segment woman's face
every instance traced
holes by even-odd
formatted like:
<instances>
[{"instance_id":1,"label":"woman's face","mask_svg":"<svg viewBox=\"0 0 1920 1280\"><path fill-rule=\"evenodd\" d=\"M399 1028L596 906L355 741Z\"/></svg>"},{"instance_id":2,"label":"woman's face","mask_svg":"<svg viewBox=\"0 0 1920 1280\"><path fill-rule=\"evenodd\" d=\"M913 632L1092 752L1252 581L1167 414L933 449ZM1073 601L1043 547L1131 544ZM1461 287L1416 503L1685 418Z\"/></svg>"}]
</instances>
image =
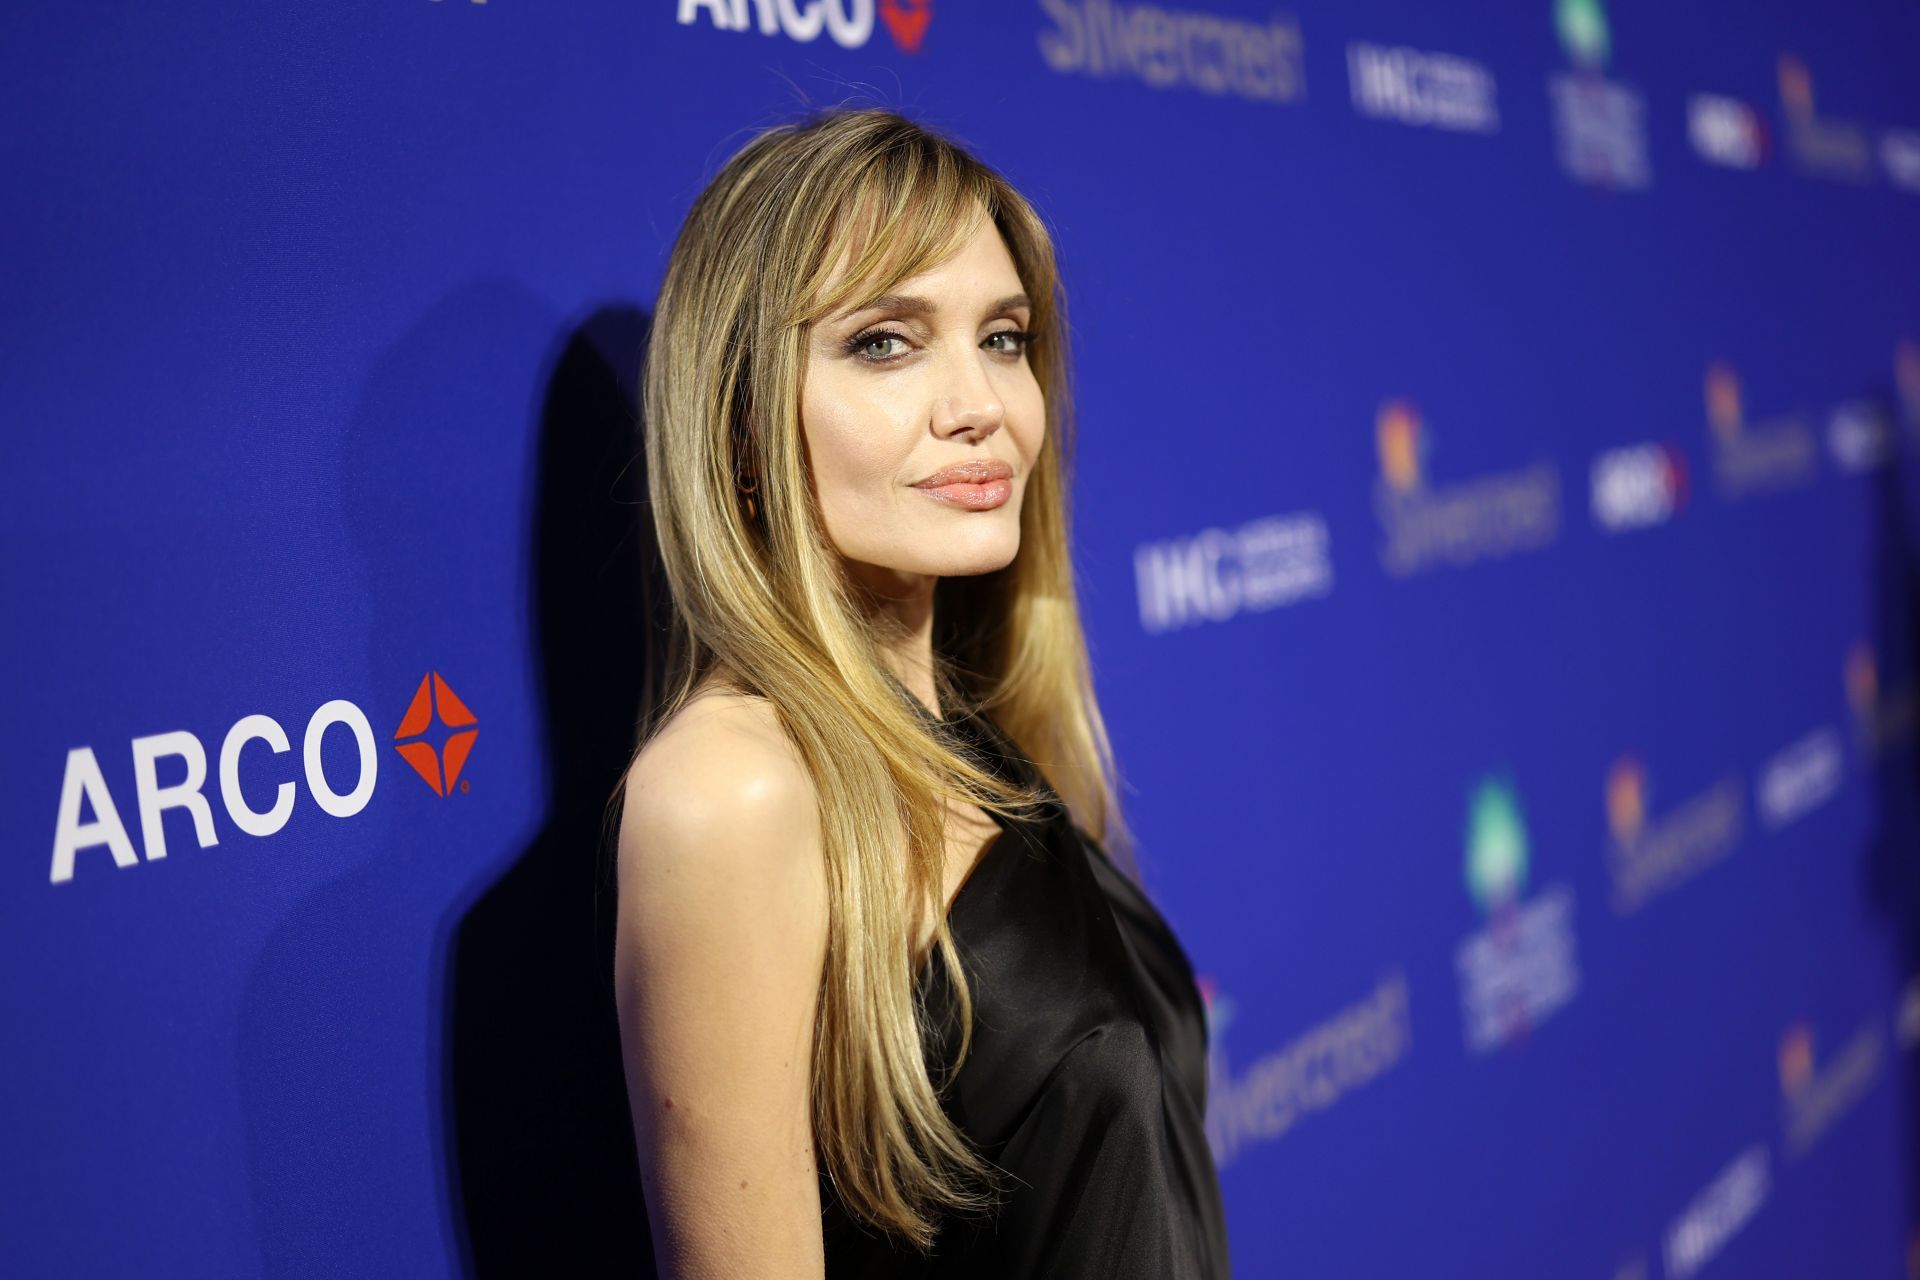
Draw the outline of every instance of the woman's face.
<instances>
[{"instance_id":1,"label":"woman's face","mask_svg":"<svg viewBox=\"0 0 1920 1280\"><path fill-rule=\"evenodd\" d=\"M980 229L951 259L903 282L882 299L858 299L858 310L825 317L810 330L801 397L802 432L828 536L858 579L888 595L912 588L920 576L973 575L1010 564L1019 549L1021 500L1045 434L1043 392L1025 353L1024 329L1033 315L1007 247L992 221L983 219ZM931 487L923 483L959 466L959 482Z\"/></svg>"}]
</instances>

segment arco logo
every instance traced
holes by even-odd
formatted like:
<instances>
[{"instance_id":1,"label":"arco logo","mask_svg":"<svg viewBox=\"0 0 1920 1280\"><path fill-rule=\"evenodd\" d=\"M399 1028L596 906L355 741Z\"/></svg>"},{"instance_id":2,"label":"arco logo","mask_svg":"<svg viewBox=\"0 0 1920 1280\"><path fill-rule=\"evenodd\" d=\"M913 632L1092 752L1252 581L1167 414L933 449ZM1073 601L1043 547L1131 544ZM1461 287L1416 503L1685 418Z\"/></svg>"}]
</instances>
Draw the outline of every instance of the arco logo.
<instances>
[{"instance_id":1,"label":"arco logo","mask_svg":"<svg viewBox=\"0 0 1920 1280\"><path fill-rule=\"evenodd\" d=\"M177 730L134 738L130 744L141 846L138 852L91 745L68 750L58 805L50 871L51 884L71 882L80 853L104 847L119 870L162 860L168 855L163 815L170 809L185 810L200 849L220 844L207 789L210 773L207 746L191 731ZM331 699L312 713L303 730L299 772L314 805L333 818L351 818L365 809L377 784L380 754L367 713L349 699ZM477 736L477 717L435 670L423 677L395 735L395 748L438 795L448 795L459 779ZM255 713L241 717L224 734L217 756L218 795L230 825L246 835L266 838L284 829L292 815L300 784L292 777L278 781L270 808L255 810L241 784L242 754L254 769L263 764L259 743L274 757L291 753L293 743L284 727L269 715ZM342 790L323 764L322 747L328 728L342 726L351 736L358 771ZM162 760L176 781L161 783ZM432 732L436 725L451 732L443 738Z\"/></svg>"},{"instance_id":2,"label":"arco logo","mask_svg":"<svg viewBox=\"0 0 1920 1280\"><path fill-rule=\"evenodd\" d=\"M824 34L841 48L856 49L866 46L875 26L876 0L678 0L676 20L679 25L694 25L703 12L710 25L720 31L743 32L755 27L762 36L778 36L808 44ZM909 54L919 53L933 15L933 0L878 0L878 14L898 48Z\"/></svg>"},{"instance_id":3,"label":"arco logo","mask_svg":"<svg viewBox=\"0 0 1920 1280\"><path fill-rule=\"evenodd\" d=\"M429 672L422 680L395 735L397 751L435 792L444 797L452 791L477 737L477 718L437 672ZM446 738L439 749L423 737L437 718L441 727L458 730Z\"/></svg>"}]
</instances>

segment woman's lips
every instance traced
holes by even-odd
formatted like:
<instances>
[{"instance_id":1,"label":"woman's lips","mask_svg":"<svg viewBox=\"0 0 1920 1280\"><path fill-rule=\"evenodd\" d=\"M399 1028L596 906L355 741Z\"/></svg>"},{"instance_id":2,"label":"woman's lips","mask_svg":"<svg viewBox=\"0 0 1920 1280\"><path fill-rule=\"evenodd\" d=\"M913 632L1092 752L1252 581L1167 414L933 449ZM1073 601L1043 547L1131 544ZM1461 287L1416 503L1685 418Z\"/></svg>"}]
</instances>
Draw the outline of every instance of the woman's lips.
<instances>
[{"instance_id":1,"label":"woman's lips","mask_svg":"<svg viewBox=\"0 0 1920 1280\"><path fill-rule=\"evenodd\" d=\"M991 509L1004 504L1011 494L1012 465L1000 459L976 458L948 466L912 486L950 504L974 510Z\"/></svg>"},{"instance_id":2,"label":"woman's lips","mask_svg":"<svg viewBox=\"0 0 1920 1280\"><path fill-rule=\"evenodd\" d=\"M974 510L984 510L999 507L1008 501L1011 493L1011 481L1006 479L996 479L981 483L971 483L960 481L937 485L915 485L917 490L946 503Z\"/></svg>"}]
</instances>

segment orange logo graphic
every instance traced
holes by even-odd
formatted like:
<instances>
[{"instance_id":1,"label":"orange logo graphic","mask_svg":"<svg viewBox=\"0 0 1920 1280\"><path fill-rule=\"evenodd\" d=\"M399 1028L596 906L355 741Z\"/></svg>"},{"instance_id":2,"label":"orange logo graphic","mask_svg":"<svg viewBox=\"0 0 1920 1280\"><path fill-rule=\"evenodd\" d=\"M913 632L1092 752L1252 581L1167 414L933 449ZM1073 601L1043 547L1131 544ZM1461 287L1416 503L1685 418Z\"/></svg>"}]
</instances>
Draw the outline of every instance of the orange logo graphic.
<instances>
[{"instance_id":1,"label":"orange logo graphic","mask_svg":"<svg viewBox=\"0 0 1920 1280\"><path fill-rule=\"evenodd\" d=\"M452 791L477 736L477 718L437 672L431 672L423 678L395 735L396 749L438 795L445 796ZM423 737L435 721L436 715L441 726L458 731L445 738L438 751L433 743Z\"/></svg>"},{"instance_id":2,"label":"orange logo graphic","mask_svg":"<svg viewBox=\"0 0 1920 1280\"><path fill-rule=\"evenodd\" d=\"M1871 644L1863 641L1856 644L1847 655L1845 670L1845 682L1849 698L1857 715L1864 719L1872 712L1878 697L1878 679L1876 655Z\"/></svg>"},{"instance_id":3,"label":"orange logo graphic","mask_svg":"<svg viewBox=\"0 0 1920 1280\"><path fill-rule=\"evenodd\" d=\"M1920 418L1920 340L1905 338L1897 344L1895 356L1896 384L1910 414Z\"/></svg>"},{"instance_id":4,"label":"orange logo graphic","mask_svg":"<svg viewBox=\"0 0 1920 1280\"><path fill-rule=\"evenodd\" d=\"M1646 812L1646 771L1637 757L1627 755L1619 758L1608 772L1605 788L1605 800L1609 825L1618 843L1628 845L1635 843L1645 826Z\"/></svg>"},{"instance_id":5,"label":"orange logo graphic","mask_svg":"<svg viewBox=\"0 0 1920 1280\"><path fill-rule=\"evenodd\" d=\"M1812 117L1814 107L1814 95L1811 75L1802 60L1793 53L1780 55L1777 66L1779 92L1783 107L1789 114L1802 118Z\"/></svg>"},{"instance_id":6,"label":"orange logo graphic","mask_svg":"<svg viewBox=\"0 0 1920 1280\"><path fill-rule=\"evenodd\" d=\"M1721 440L1731 442L1739 435L1743 420L1743 413L1740 383L1732 367L1724 362L1715 362L1709 366L1705 379L1704 395L1709 422Z\"/></svg>"},{"instance_id":7,"label":"orange logo graphic","mask_svg":"<svg viewBox=\"0 0 1920 1280\"><path fill-rule=\"evenodd\" d=\"M878 13L887 26L896 44L907 53L918 53L932 16L932 0L881 0Z\"/></svg>"},{"instance_id":8,"label":"orange logo graphic","mask_svg":"<svg viewBox=\"0 0 1920 1280\"><path fill-rule=\"evenodd\" d=\"M1419 488L1422 482L1422 464L1428 447L1417 407L1411 401L1403 398L1391 401L1381 407L1376 420L1376 445L1383 477L1394 490L1405 493Z\"/></svg>"},{"instance_id":9,"label":"orange logo graphic","mask_svg":"<svg viewBox=\"0 0 1920 1280\"><path fill-rule=\"evenodd\" d=\"M1805 1022L1798 1022L1791 1026L1783 1036L1778 1050L1778 1067L1782 1092L1789 1098L1796 1098L1811 1084L1814 1073L1814 1049L1812 1032Z\"/></svg>"}]
</instances>

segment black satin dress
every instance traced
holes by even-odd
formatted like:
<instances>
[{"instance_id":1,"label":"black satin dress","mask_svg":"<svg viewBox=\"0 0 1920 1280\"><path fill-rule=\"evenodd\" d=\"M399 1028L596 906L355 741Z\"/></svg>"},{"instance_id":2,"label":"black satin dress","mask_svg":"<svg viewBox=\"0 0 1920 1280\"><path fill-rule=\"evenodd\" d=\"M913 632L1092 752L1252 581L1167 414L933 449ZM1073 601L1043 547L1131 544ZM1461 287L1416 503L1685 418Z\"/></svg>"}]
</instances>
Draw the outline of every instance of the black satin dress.
<instances>
[{"instance_id":1,"label":"black satin dress","mask_svg":"<svg viewBox=\"0 0 1920 1280\"><path fill-rule=\"evenodd\" d=\"M827 1179L821 1181L828 1280L906 1277L977 1277L1005 1280L1228 1280L1230 1270L1223 1206L1204 1126L1207 1047L1204 1008L1187 955L1158 910L1054 798L1037 822L1005 822L959 889L948 917L973 995L975 1026L968 1057L942 1098L946 1112L987 1158L1011 1175L996 1215L945 1219L930 1257L849 1218ZM929 1014L929 1061L936 1083L958 1050L958 1012L944 966L931 951L919 975ZM995 771L1040 782L1036 769L983 713L946 720L958 739Z\"/></svg>"}]
</instances>

